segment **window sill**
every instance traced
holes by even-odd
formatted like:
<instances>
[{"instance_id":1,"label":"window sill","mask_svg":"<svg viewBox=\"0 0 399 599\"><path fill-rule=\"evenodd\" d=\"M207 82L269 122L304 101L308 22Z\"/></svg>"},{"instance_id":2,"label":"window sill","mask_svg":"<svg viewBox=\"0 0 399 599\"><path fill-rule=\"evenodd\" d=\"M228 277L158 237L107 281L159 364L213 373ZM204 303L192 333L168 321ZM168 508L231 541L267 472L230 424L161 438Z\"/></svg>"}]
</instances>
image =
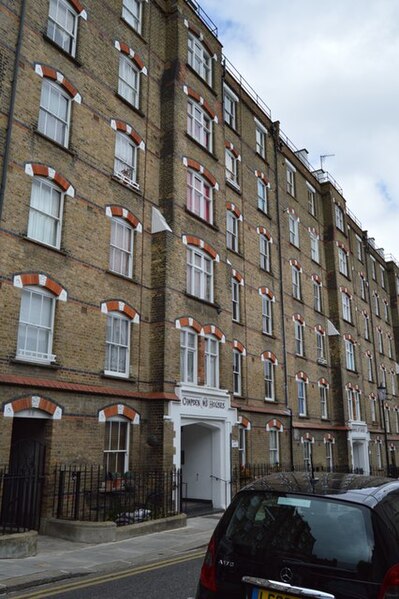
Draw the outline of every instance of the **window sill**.
<instances>
[{"instance_id":1,"label":"window sill","mask_svg":"<svg viewBox=\"0 0 399 599\"><path fill-rule=\"evenodd\" d=\"M55 42L48 36L46 32L42 33L43 38L45 41L56 49L64 56L78 67L82 67L82 63L74 56L65 50Z\"/></svg>"},{"instance_id":2,"label":"window sill","mask_svg":"<svg viewBox=\"0 0 399 599\"><path fill-rule=\"evenodd\" d=\"M32 360L26 360L22 358L16 356L11 358L10 357L9 361L11 364L24 365L34 367L45 368L53 370L57 370L61 368L61 365L54 362L49 363L43 362L36 362Z\"/></svg>"},{"instance_id":3,"label":"window sill","mask_svg":"<svg viewBox=\"0 0 399 599\"><path fill-rule=\"evenodd\" d=\"M186 63L186 66L189 71L194 74L199 81L201 81L214 96L217 96L217 93L211 85L188 63Z\"/></svg>"},{"instance_id":4,"label":"window sill","mask_svg":"<svg viewBox=\"0 0 399 599\"><path fill-rule=\"evenodd\" d=\"M272 220L271 215L267 212L263 210L257 206L257 211L262 214L262 215L267 217L270 221Z\"/></svg>"},{"instance_id":5,"label":"window sill","mask_svg":"<svg viewBox=\"0 0 399 599\"><path fill-rule=\"evenodd\" d=\"M140 32L136 29L125 19L121 16L120 19L129 29L129 30L134 32L145 44L147 44L147 40L143 37L142 33Z\"/></svg>"},{"instance_id":6,"label":"window sill","mask_svg":"<svg viewBox=\"0 0 399 599\"><path fill-rule=\"evenodd\" d=\"M359 375L359 372L357 370L351 369L347 367L346 366L346 370L350 373L357 375Z\"/></svg>"},{"instance_id":7,"label":"window sill","mask_svg":"<svg viewBox=\"0 0 399 599\"><path fill-rule=\"evenodd\" d=\"M295 357L298 358L302 359L303 360L307 360L307 358L305 354L299 354L295 353Z\"/></svg>"},{"instance_id":8,"label":"window sill","mask_svg":"<svg viewBox=\"0 0 399 599\"><path fill-rule=\"evenodd\" d=\"M270 404L276 404L278 403L276 399L272 398L266 398L265 396L264 401Z\"/></svg>"},{"instance_id":9,"label":"window sill","mask_svg":"<svg viewBox=\"0 0 399 599\"><path fill-rule=\"evenodd\" d=\"M132 104L125 98L117 92L115 92L115 96L120 100L135 113L142 117L146 117L145 116L144 112L137 107Z\"/></svg>"},{"instance_id":10,"label":"window sill","mask_svg":"<svg viewBox=\"0 0 399 599\"><path fill-rule=\"evenodd\" d=\"M300 246L290 241L289 240L289 245L293 247L299 251L301 251L300 248Z\"/></svg>"},{"instance_id":11,"label":"window sill","mask_svg":"<svg viewBox=\"0 0 399 599\"><path fill-rule=\"evenodd\" d=\"M242 195L242 192L240 186L237 184L236 184L228 179L225 180L227 186L229 187L237 193L237 194Z\"/></svg>"},{"instance_id":12,"label":"window sill","mask_svg":"<svg viewBox=\"0 0 399 599\"><path fill-rule=\"evenodd\" d=\"M255 151L255 155L263 162L268 166L269 166L269 164L267 160L266 155L264 156L256 150Z\"/></svg>"},{"instance_id":13,"label":"window sill","mask_svg":"<svg viewBox=\"0 0 399 599\"><path fill-rule=\"evenodd\" d=\"M216 231L220 231L219 227L216 226L216 225L209 222L199 216L190 210L185 205L185 212L193 218L198 221L202 223Z\"/></svg>"},{"instance_id":14,"label":"window sill","mask_svg":"<svg viewBox=\"0 0 399 599\"><path fill-rule=\"evenodd\" d=\"M304 302L302 298L295 297L294 295L292 296L295 301L303 305L304 305Z\"/></svg>"},{"instance_id":15,"label":"window sill","mask_svg":"<svg viewBox=\"0 0 399 599\"><path fill-rule=\"evenodd\" d=\"M227 251L241 258L244 258L243 254L238 250L236 250L227 246L226 247Z\"/></svg>"},{"instance_id":16,"label":"window sill","mask_svg":"<svg viewBox=\"0 0 399 599\"><path fill-rule=\"evenodd\" d=\"M77 152L76 152L65 146L64 146L41 132L36 128L34 130L35 135L47 141L56 147L62 150L74 158L77 158L78 156Z\"/></svg>"},{"instance_id":17,"label":"window sill","mask_svg":"<svg viewBox=\"0 0 399 599\"><path fill-rule=\"evenodd\" d=\"M347 320L347 319L343 317L343 321L347 324L353 327L356 325L352 322L353 321Z\"/></svg>"},{"instance_id":18,"label":"window sill","mask_svg":"<svg viewBox=\"0 0 399 599\"><path fill-rule=\"evenodd\" d=\"M276 336L272 333L268 333L264 331L262 331L262 335L263 335L269 338L270 339L276 339Z\"/></svg>"},{"instance_id":19,"label":"window sill","mask_svg":"<svg viewBox=\"0 0 399 599\"><path fill-rule=\"evenodd\" d=\"M186 291L185 294L188 298L193 299L201 303L202 304L209 306L217 310L218 314L220 314L222 310L221 306L218 303L214 302L210 302L197 296L195 296L191 294Z\"/></svg>"},{"instance_id":20,"label":"window sill","mask_svg":"<svg viewBox=\"0 0 399 599\"><path fill-rule=\"evenodd\" d=\"M224 119L224 124L229 130L233 132L239 137L241 137L241 136L237 129L233 127L227 122Z\"/></svg>"},{"instance_id":21,"label":"window sill","mask_svg":"<svg viewBox=\"0 0 399 599\"><path fill-rule=\"evenodd\" d=\"M111 179L119 184L126 189L127 189L134 193L139 197L143 197L143 193L142 193L141 189L138 189L126 183L114 174L111 174Z\"/></svg>"},{"instance_id":22,"label":"window sill","mask_svg":"<svg viewBox=\"0 0 399 599\"><path fill-rule=\"evenodd\" d=\"M240 326L244 326L244 323L242 321L238 320L232 319L232 323Z\"/></svg>"},{"instance_id":23,"label":"window sill","mask_svg":"<svg viewBox=\"0 0 399 599\"><path fill-rule=\"evenodd\" d=\"M57 248L35 239L31 238L26 234L22 234L21 236L24 241L28 242L41 247L47 249L63 256L66 257L68 256L68 253L64 250L60 248Z\"/></svg>"},{"instance_id":24,"label":"window sill","mask_svg":"<svg viewBox=\"0 0 399 599\"><path fill-rule=\"evenodd\" d=\"M107 268L106 273L114 276L129 282L132 283L136 284L138 283L137 279L133 276L130 277L117 272L110 270L112 269L108 269Z\"/></svg>"},{"instance_id":25,"label":"window sill","mask_svg":"<svg viewBox=\"0 0 399 599\"><path fill-rule=\"evenodd\" d=\"M122 376L115 374L102 372L99 377L106 379L110 379L120 381L125 381L130 383L135 382L137 380L133 377Z\"/></svg>"},{"instance_id":26,"label":"window sill","mask_svg":"<svg viewBox=\"0 0 399 599\"><path fill-rule=\"evenodd\" d=\"M218 161L218 159L216 155L210 150L205 146L202 144L187 132L185 134L187 138L199 148L204 151L204 152L215 160Z\"/></svg>"}]
</instances>

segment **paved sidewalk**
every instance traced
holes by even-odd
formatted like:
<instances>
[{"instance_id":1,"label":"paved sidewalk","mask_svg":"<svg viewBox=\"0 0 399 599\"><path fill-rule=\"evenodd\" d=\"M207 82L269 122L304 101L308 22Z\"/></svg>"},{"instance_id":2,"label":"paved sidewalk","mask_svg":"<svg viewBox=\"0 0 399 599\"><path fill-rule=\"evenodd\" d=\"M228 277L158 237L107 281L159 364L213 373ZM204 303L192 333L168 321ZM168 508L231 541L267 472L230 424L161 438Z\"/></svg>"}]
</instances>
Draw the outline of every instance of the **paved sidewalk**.
<instances>
[{"instance_id":1,"label":"paved sidewalk","mask_svg":"<svg viewBox=\"0 0 399 599\"><path fill-rule=\"evenodd\" d=\"M8 559L0 560L0 596L16 590L73 577L126 568L176 556L182 552L206 546L222 513L187 519L187 527L149 534L117 542L91 545L83 543L77 543L47 536L39 536L38 545L38 552L36 556L20 559Z\"/></svg>"}]
</instances>

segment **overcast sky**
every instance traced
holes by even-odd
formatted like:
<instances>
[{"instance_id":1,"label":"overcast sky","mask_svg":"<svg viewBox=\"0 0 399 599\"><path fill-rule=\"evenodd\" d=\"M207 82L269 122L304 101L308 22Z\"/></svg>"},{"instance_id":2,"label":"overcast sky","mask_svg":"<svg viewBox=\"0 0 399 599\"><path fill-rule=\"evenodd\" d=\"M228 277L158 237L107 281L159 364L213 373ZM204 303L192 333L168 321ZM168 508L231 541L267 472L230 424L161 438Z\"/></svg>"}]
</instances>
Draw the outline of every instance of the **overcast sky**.
<instances>
[{"instance_id":1,"label":"overcast sky","mask_svg":"<svg viewBox=\"0 0 399 599\"><path fill-rule=\"evenodd\" d=\"M273 120L279 120L283 131L299 149L306 147L312 166L320 168L320 155L335 154L325 159L324 166L341 186L348 206L378 245L399 260L399 0L226 0L198 0L200 4L218 27L220 40L224 47L224 53L270 108Z\"/></svg>"}]
</instances>

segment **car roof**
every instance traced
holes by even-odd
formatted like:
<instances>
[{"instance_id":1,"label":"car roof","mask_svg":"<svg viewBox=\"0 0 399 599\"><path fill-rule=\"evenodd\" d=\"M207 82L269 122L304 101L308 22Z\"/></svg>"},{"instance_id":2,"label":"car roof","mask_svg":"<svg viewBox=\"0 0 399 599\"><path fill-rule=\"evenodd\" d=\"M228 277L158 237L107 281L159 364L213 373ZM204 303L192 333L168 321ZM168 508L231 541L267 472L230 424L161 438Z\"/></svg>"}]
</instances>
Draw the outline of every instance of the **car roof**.
<instances>
[{"instance_id":1,"label":"car roof","mask_svg":"<svg viewBox=\"0 0 399 599\"><path fill-rule=\"evenodd\" d=\"M340 500L350 501L372 505L382 500L388 492L399 489L399 480L376 476L342 473L325 473L315 472L313 476L310 472L278 472L257 479L245 487L240 491L265 491L324 496L339 495Z\"/></svg>"}]
</instances>

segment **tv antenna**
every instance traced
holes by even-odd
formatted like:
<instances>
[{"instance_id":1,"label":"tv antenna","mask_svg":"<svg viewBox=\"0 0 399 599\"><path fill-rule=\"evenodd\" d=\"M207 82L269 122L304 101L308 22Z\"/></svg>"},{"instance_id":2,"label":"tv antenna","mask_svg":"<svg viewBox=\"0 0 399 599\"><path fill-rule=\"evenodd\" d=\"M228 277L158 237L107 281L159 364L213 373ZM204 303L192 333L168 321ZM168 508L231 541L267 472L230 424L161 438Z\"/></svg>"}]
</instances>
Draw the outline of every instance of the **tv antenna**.
<instances>
[{"instance_id":1,"label":"tv antenna","mask_svg":"<svg viewBox=\"0 0 399 599\"><path fill-rule=\"evenodd\" d=\"M320 155L320 169L323 170L324 170L324 163L326 158L335 156L335 154L326 154L324 155Z\"/></svg>"}]
</instances>

